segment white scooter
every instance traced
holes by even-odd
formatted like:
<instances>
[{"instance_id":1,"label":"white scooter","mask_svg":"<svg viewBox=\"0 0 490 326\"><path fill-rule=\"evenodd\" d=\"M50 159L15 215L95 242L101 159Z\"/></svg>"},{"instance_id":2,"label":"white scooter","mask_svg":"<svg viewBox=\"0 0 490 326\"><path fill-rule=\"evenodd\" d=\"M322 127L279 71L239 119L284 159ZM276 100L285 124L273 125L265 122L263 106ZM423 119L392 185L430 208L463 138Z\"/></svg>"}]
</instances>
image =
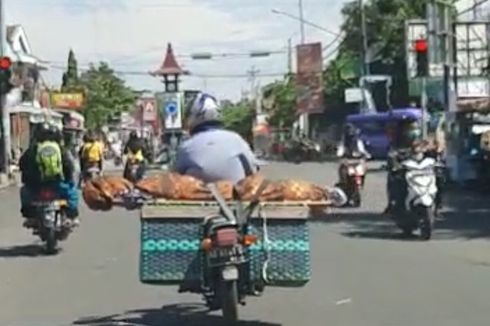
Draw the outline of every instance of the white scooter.
<instances>
[{"instance_id":1,"label":"white scooter","mask_svg":"<svg viewBox=\"0 0 490 326\"><path fill-rule=\"evenodd\" d=\"M433 158L423 157L418 158L413 156L401 162L401 169L394 173L401 172L406 182L407 190L402 210L396 210L392 213L392 217L400 229L407 235L411 235L414 230L419 229L422 240L428 240L431 238L436 212L436 197L437 193L436 176L435 170L436 166L436 162Z\"/></svg>"}]
</instances>

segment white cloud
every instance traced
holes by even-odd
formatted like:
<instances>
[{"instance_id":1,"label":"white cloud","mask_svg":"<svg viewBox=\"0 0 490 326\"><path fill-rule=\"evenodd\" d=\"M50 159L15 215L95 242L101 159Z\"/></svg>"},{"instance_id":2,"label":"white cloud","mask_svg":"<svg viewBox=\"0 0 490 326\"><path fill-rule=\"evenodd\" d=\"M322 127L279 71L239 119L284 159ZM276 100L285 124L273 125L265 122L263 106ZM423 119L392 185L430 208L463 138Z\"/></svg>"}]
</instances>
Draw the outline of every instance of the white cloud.
<instances>
[{"instance_id":1,"label":"white cloud","mask_svg":"<svg viewBox=\"0 0 490 326\"><path fill-rule=\"evenodd\" d=\"M81 64L101 60L108 61L118 69L148 71L156 68L162 61L166 44L171 41L177 54L207 51L215 53L232 52L244 52L256 49L274 50L285 49L287 38L292 35L298 41L299 22L272 14L270 9L275 8L293 13L297 11L296 0L170 0L166 1L148 0L6 0L6 15L8 23L18 23L24 25L34 52L41 58L59 63L64 62L69 48L73 48ZM199 62L181 59L186 68L197 73L218 74L244 74L254 63L262 72L285 72L287 65L286 53L263 59L242 58ZM340 6L343 0L320 1L316 0L305 0L305 18L331 29L336 30L340 21ZM249 88L249 82L246 78L238 80L220 79L208 79L207 88L221 96L238 97L242 88ZM150 77L126 77L131 85L142 88L159 89L162 85ZM328 43L332 36L307 27L308 41L321 40ZM203 87L203 79L188 78L184 85L188 87ZM49 81L56 84L60 79L60 72L53 70L46 74Z\"/></svg>"}]
</instances>

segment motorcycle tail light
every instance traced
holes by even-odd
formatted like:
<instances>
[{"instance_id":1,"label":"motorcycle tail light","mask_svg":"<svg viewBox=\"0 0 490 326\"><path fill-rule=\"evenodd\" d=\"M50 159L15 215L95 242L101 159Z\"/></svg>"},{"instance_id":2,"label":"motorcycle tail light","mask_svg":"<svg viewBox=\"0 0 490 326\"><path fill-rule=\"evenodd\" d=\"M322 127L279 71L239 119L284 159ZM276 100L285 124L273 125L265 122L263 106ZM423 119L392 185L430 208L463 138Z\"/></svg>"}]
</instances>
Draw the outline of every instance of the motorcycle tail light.
<instances>
[{"instance_id":1,"label":"motorcycle tail light","mask_svg":"<svg viewBox=\"0 0 490 326\"><path fill-rule=\"evenodd\" d=\"M228 247L233 246L238 243L238 233L236 229L234 228L225 228L217 230L215 238L215 244L219 247Z\"/></svg>"},{"instance_id":2,"label":"motorcycle tail light","mask_svg":"<svg viewBox=\"0 0 490 326\"><path fill-rule=\"evenodd\" d=\"M355 174L356 171L354 167L349 167L348 170L348 174L351 175Z\"/></svg>"},{"instance_id":3,"label":"motorcycle tail light","mask_svg":"<svg viewBox=\"0 0 490 326\"><path fill-rule=\"evenodd\" d=\"M39 194L39 198L42 200L47 201L52 200L56 198L56 193L53 191L49 189L42 189Z\"/></svg>"},{"instance_id":4,"label":"motorcycle tail light","mask_svg":"<svg viewBox=\"0 0 490 326\"><path fill-rule=\"evenodd\" d=\"M242 244L247 247L248 247L256 243L257 241L257 236L249 234L246 234L242 239Z\"/></svg>"},{"instance_id":5,"label":"motorcycle tail light","mask_svg":"<svg viewBox=\"0 0 490 326\"><path fill-rule=\"evenodd\" d=\"M201 243L201 247L204 251L208 251L211 250L212 246L212 240L210 238L207 238L203 239Z\"/></svg>"},{"instance_id":6,"label":"motorcycle tail light","mask_svg":"<svg viewBox=\"0 0 490 326\"><path fill-rule=\"evenodd\" d=\"M356 172L361 175L363 175L365 172L364 166L362 165L358 165L356 168Z\"/></svg>"}]
</instances>

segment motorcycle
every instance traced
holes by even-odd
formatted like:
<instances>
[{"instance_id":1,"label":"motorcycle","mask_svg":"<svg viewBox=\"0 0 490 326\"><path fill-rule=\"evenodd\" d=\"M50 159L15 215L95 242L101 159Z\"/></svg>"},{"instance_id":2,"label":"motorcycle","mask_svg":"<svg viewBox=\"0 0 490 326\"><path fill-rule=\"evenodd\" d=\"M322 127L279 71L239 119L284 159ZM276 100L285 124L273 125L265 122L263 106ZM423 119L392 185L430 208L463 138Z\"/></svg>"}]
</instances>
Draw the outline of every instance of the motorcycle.
<instances>
[{"instance_id":1,"label":"motorcycle","mask_svg":"<svg viewBox=\"0 0 490 326\"><path fill-rule=\"evenodd\" d=\"M67 204L66 200L59 199L56 192L55 192L50 189L41 189L37 200L33 202L33 206L36 208L37 222L35 227L34 225L34 234L39 235L42 241L45 242L45 249L47 254L53 254L57 253L58 247L58 241L66 240L72 229L66 216L65 209L67 208Z\"/></svg>"},{"instance_id":2,"label":"motorcycle","mask_svg":"<svg viewBox=\"0 0 490 326\"><path fill-rule=\"evenodd\" d=\"M361 207L361 193L365 183L366 167L365 161L362 159L354 159L352 160L346 160L342 162L339 168L340 181L338 185L344 192L348 198L348 204L354 207Z\"/></svg>"},{"instance_id":3,"label":"motorcycle","mask_svg":"<svg viewBox=\"0 0 490 326\"><path fill-rule=\"evenodd\" d=\"M125 177L131 182L136 182L140 181L143 177L142 173L140 171L142 163L140 161L130 157L127 159L126 166L126 170Z\"/></svg>"},{"instance_id":4,"label":"motorcycle","mask_svg":"<svg viewBox=\"0 0 490 326\"><path fill-rule=\"evenodd\" d=\"M91 163L87 168L84 173L84 181L86 182L94 179L100 176L101 175L101 171L98 163Z\"/></svg>"},{"instance_id":5,"label":"motorcycle","mask_svg":"<svg viewBox=\"0 0 490 326\"><path fill-rule=\"evenodd\" d=\"M422 240L429 240L432 235L434 222L437 211L436 198L438 190L436 182L436 162L433 158L425 157L418 160L414 157L410 157L401 162L401 167L395 171L396 177L402 178L405 182L406 186L406 194L403 203L397 203L398 209L394 211L391 215L398 227L407 235L411 235L414 230L419 229Z\"/></svg>"},{"instance_id":6,"label":"motorcycle","mask_svg":"<svg viewBox=\"0 0 490 326\"><path fill-rule=\"evenodd\" d=\"M321 161L322 156L321 149L320 145L310 140L299 140L286 144L284 153L283 154L285 160L294 162L298 164L304 161Z\"/></svg>"}]
</instances>

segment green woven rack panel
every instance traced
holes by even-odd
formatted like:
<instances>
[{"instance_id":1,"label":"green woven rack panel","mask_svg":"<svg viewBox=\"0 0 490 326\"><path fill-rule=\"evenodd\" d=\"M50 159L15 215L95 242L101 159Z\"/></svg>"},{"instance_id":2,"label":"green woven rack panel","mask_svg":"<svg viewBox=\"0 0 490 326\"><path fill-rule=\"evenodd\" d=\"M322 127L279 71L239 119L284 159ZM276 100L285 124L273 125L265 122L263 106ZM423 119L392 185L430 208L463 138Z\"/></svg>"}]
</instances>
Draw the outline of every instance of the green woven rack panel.
<instances>
[{"instance_id":1,"label":"green woven rack panel","mask_svg":"<svg viewBox=\"0 0 490 326\"><path fill-rule=\"evenodd\" d=\"M202 258L200 247L201 220L197 219L174 220L146 219L141 222L140 274L141 282L179 284L183 281L190 282L200 282L201 276L201 266Z\"/></svg>"},{"instance_id":2,"label":"green woven rack panel","mask_svg":"<svg viewBox=\"0 0 490 326\"><path fill-rule=\"evenodd\" d=\"M271 285L286 286L301 286L307 283L311 278L310 244L309 237L309 228L306 220L287 220L267 219L267 229L268 241L264 242L264 229L262 220L255 220L249 229L251 233L258 236L259 241L249 249L250 257L250 272L251 280L258 282L264 281L263 266L268 257L268 261L265 275L267 284Z\"/></svg>"}]
</instances>

